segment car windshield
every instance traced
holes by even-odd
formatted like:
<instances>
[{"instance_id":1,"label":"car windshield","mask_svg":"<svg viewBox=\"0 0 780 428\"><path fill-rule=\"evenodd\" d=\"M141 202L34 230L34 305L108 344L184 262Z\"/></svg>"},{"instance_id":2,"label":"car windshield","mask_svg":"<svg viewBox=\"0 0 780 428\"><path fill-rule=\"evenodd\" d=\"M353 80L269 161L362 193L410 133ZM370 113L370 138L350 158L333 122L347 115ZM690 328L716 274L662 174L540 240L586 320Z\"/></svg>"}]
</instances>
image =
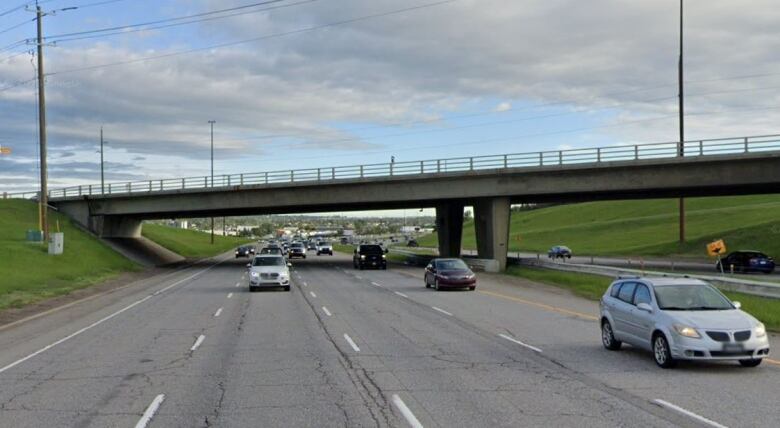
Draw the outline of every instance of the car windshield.
<instances>
[{"instance_id":1,"label":"car windshield","mask_svg":"<svg viewBox=\"0 0 780 428\"><path fill-rule=\"evenodd\" d=\"M295 243L290 246L293 248L302 248L303 246L303 244L301 243Z\"/></svg>"},{"instance_id":2,"label":"car windshield","mask_svg":"<svg viewBox=\"0 0 780 428\"><path fill-rule=\"evenodd\" d=\"M277 254L281 253L281 249L277 248L263 248L261 251L262 254Z\"/></svg>"},{"instance_id":3,"label":"car windshield","mask_svg":"<svg viewBox=\"0 0 780 428\"><path fill-rule=\"evenodd\" d=\"M321 246L325 246L330 245L328 242L324 241L319 241L317 245Z\"/></svg>"},{"instance_id":4,"label":"car windshield","mask_svg":"<svg viewBox=\"0 0 780 428\"><path fill-rule=\"evenodd\" d=\"M734 308L730 301L722 295L719 291L709 284L689 284L684 285L671 285L655 287L655 293L659 308L663 310L726 310Z\"/></svg>"},{"instance_id":5,"label":"car windshield","mask_svg":"<svg viewBox=\"0 0 780 428\"><path fill-rule=\"evenodd\" d=\"M256 257L253 261L253 266L284 266L285 264L283 257Z\"/></svg>"},{"instance_id":6,"label":"car windshield","mask_svg":"<svg viewBox=\"0 0 780 428\"><path fill-rule=\"evenodd\" d=\"M456 259L452 260L441 260L437 261L436 265L439 270L468 270L468 267L462 260Z\"/></svg>"},{"instance_id":7,"label":"car windshield","mask_svg":"<svg viewBox=\"0 0 780 428\"><path fill-rule=\"evenodd\" d=\"M361 245L360 248L359 252L362 254L369 254L384 253L383 249L378 245Z\"/></svg>"}]
</instances>

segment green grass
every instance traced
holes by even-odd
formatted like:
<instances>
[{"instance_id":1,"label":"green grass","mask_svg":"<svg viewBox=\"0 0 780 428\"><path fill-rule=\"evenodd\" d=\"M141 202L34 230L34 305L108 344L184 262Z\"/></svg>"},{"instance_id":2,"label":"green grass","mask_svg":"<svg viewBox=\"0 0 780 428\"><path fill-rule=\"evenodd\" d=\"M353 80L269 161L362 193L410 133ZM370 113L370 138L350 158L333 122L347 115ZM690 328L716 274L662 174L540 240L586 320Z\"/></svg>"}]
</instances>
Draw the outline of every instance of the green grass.
<instances>
[{"instance_id":1,"label":"green grass","mask_svg":"<svg viewBox=\"0 0 780 428\"><path fill-rule=\"evenodd\" d=\"M334 251L344 253L350 255L352 255L354 251L355 247L354 245L344 244L334 244L336 243L332 244L333 248Z\"/></svg>"},{"instance_id":2,"label":"green grass","mask_svg":"<svg viewBox=\"0 0 780 428\"><path fill-rule=\"evenodd\" d=\"M511 266L506 270L507 274L536 282L567 289L580 296L595 301L599 300L611 282L611 278L603 276L560 271L528 267ZM742 309L754 316L765 324L767 328L776 331L780 331L780 299L765 298L737 292L723 291L725 295L733 301L739 301L742 305Z\"/></svg>"},{"instance_id":3,"label":"green grass","mask_svg":"<svg viewBox=\"0 0 780 428\"><path fill-rule=\"evenodd\" d=\"M52 211L49 212L51 231L56 232L58 222L60 231L64 233L64 254L57 256L47 255L47 245L25 242L25 230L38 228L38 209L35 203L22 200L0 200L0 273L0 309L19 307L50 298L66 294L78 289L102 282L123 272L140 269L137 265L115 252L96 238L73 225L67 217Z\"/></svg>"},{"instance_id":4,"label":"green grass","mask_svg":"<svg viewBox=\"0 0 780 428\"><path fill-rule=\"evenodd\" d=\"M252 239L227 236L214 235L214 244L210 244L210 233L198 231L170 227L151 223L144 223L142 229L142 235L164 247L187 258L199 258L210 257L227 251L247 242L251 242Z\"/></svg>"},{"instance_id":5,"label":"green grass","mask_svg":"<svg viewBox=\"0 0 780 428\"><path fill-rule=\"evenodd\" d=\"M509 251L545 252L553 245L569 245L575 254L594 255L681 256L685 257L706 258L705 244L716 239L724 239L729 250L744 249L757 249L780 257L780 195L756 195L750 196L695 198L686 199L687 223L687 243L678 245L677 199L666 199L596 202L557 206L535 210L513 213L511 218ZM476 248L473 222L467 222L464 226L462 247L469 249ZM436 233L418 239L421 246L435 247L437 242Z\"/></svg>"}]
</instances>

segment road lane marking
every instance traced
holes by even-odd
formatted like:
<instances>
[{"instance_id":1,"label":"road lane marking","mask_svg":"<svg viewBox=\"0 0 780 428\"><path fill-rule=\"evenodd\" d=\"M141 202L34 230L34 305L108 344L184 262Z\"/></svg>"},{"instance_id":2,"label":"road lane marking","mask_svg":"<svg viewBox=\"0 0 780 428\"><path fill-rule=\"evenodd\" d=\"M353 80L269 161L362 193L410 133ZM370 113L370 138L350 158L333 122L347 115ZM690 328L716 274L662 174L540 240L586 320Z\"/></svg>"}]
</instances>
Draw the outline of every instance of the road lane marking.
<instances>
[{"instance_id":1,"label":"road lane marking","mask_svg":"<svg viewBox=\"0 0 780 428\"><path fill-rule=\"evenodd\" d=\"M402 297L407 298L408 298L408 294L407 296L406 294L396 291L394 293Z\"/></svg>"},{"instance_id":2,"label":"road lane marking","mask_svg":"<svg viewBox=\"0 0 780 428\"><path fill-rule=\"evenodd\" d=\"M358 275L355 275L355 278L361 280L364 278Z\"/></svg>"},{"instance_id":3,"label":"road lane marking","mask_svg":"<svg viewBox=\"0 0 780 428\"><path fill-rule=\"evenodd\" d=\"M307 282L303 282L303 286L305 287L309 287L308 286Z\"/></svg>"},{"instance_id":4,"label":"road lane marking","mask_svg":"<svg viewBox=\"0 0 780 428\"><path fill-rule=\"evenodd\" d=\"M574 311L545 304L524 299L484 290L477 290L477 292L488 295L534 306L554 312L571 315L590 320L598 321L598 317L579 312Z\"/></svg>"},{"instance_id":5,"label":"road lane marking","mask_svg":"<svg viewBox=\"0 0 780 428\"><path fill-rule=\"evenodd\" d=\"M397 394L392 394L392 402L398 409L412 428L423 428L423 426L411 411Z\"/></svg>"},{"instance_id":6,"label":"road lane marking","mask_svg":"<svg viewBox=\"0 0 780 428\"><path fill-rule=\"evenodd\" d=\"M239 287L240 286L240 282L237 282L235 285L235 287Z\"/></svg>"},{"instance_id":7,"label":"road lane marking","mask_svg":"<svg viewBox=\"0 0 780 428\"><path fill-rule=\"evenodd\" d=\"M371 282L371 284L377 287L384 287L380 284L375 282Z\"/></svg>"},{"instance_id":8,"label":"road lane marking","mask_svg":"<svg viewBox=\"0 0 780 428\"><path fill-rule=\"evenodd\" d=\"M433 309L439 312L449 316L453 316L453 314L440 308L433 306L432 305L432 309Z\"/></svg>"},{"instance_id":9,"label":"road lane marking","mask_svg":"<svg viewBox=\"0 0 780 428\"><path fill-rule=\"evenodd\" d=\"M322 308L324 313L328 316L332 316L332 314L324 305Z\"/></svg>"},{"instance_id":10,"label":"road lane marking","mask_svg":"<svg viewBox=\"0 0 780 428\"><path fill-rule=\"evenodd\" d=\"M360 349L355 343L349 335L345 334L344 333L344 337L345 339L353 349L356 352L360 352Z\"/></svg>"},{"instance_id":11,"label":"road lane marking","mask_svg":"<svg viewBox=\"0 0 780 428\"><path fill-rule=\"evenodd\" d=\"M205 336L201 334L196 340L193 345L190 349L191 352L193 352L202 344L205 339Z\"/></svg>"},{"instance_id":12,"label":"road lane marking","mask_svg":"<svg viewBox=\"0 0 780 428\"><path fill-rule=\"evenodd\" d=\"M499 334L498 336L517 344L537 352L542 353L541 349L525 343L510 336L503 334Z\"/></svg>"},{"instance_id":13,"label":"road lane marking","mask_svg":"<svg viewBox=\"0 0 780 428\"><path fill-rule=\"evenodd\" d=\"M215 313L213 316L216 317L220 316L220 315L222 312L223 308L221 306Z\"/></svg>"},{"instance_id":14,"label":"road lane marking","mask_svg":"<svg viewBox=\"0 0 780 428\"><path fill-rule=\"evenodd\" d=\"M165 394L158 394L152 402L147 408L141 418L134 427L136 428L145 428L152 419L158 410L165 398Z\"/></svg>"},{"instance_id":15,"label":"road lane marking","mask_svg":"<svg viewBox=\"0 0 780 428\"><path fill-rule=\"evenodd\" d=\"M231 293L228 294L227 297L229 300L233 295L232 291Z\"/></svg>"},{"instance_id":16,"label":"road lane marking","mask_svg":"<svg viewBox=\"0 0 780 428\"><path fill-rule=\"evenodd\" d=\"M317 296L314 292L310 292L310 295L314 298L318 297Z\"/></svg>"},{"instance_id":17,"label":"road lane marking","mask_svg":"<svg viewBox=\"0 0 780 428\"><path fill-rule=\"evenodd\" d=\"M727 427L704 417L668 402L660 399L656 399L651 402L657 405L664 408L670 409L696 420L697 421L709 426L717 428L727 428Z\"/></svg>"}]
</instances>

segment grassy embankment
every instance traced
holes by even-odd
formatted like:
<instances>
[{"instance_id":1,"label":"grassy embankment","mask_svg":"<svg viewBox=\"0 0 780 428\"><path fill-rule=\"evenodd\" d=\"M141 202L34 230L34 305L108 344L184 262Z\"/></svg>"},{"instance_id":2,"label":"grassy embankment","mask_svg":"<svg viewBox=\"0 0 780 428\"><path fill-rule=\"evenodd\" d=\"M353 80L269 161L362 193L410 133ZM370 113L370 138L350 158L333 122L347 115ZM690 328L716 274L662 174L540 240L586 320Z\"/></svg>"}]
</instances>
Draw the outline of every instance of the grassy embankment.
<instances>
[{"instance_id":1,"label":"grassy embankment","mask_svg":"<svg viewBox=\"0 0 780 428\"><path fill-rule=\"evenodd\" d=\"M573 293L591 300L599 300L612 280L611 278L595 275L566 272L528 267L510 266L507 270L507 274L527 279L532 281L555 286L571 290ZM764 322L768 329L775 331L780 331L780 299L765 298L737 292L723 291L732 300L742 302L742 309Z\"/></svg>"},{"instance_id":2,"label":"grassy embankment","mask_svg":"<svg viewBox=\"0 0 780 428\"><path fill-rule=\"evenodd\" d=\"M91 235L79 229L64 215L50 211L49 216L52 232L56 232L58 222L60 231L64 233L64 253L59 256L49 256L45 245L25 242L25 232L29 229L38 229L38 209L35 203L23 200L0 200L0 310L11 307L19 307L64 294L102 282L123 272L140 269L137 265L120 255Z\"/></svg>"},{"instance_id":3,"label":"grassy embankment","mask_svg":"<svg viewBox=\"0 0 780 428\"><path fill-rule=\"evenodd\" d=\"M144 223L142 230L143 236L174 252L188 258L197 258L210 257L224 252L234 248L242 244L252 242L252 239L227 236L223 236L215 235L213 246L210 242L210 234L205 232L175 228L151 223Z\"/></svg>"},{"instance_id":4,"label":"grassy embankment","mask_svg":"<svg viewBox=\"0 0 780 428\"><path fill-rule=\"evenodd\" d=\"M546 252L552 245L567 245L578 255L659 256L678 256L706 259L705 244L716 239L724 239L729 250L744 249L756 249L780 257L780 194L730 197L691 198L686 200L687 228L687 243L678 244L677 199L596 202L558 206L511 214L509 251ZM476 248L473 222L466 222L463 232L463 247L469 249ZM436 233L418 239L421 246L435 247L437 242Z\"/></svg>"}]
</instances>

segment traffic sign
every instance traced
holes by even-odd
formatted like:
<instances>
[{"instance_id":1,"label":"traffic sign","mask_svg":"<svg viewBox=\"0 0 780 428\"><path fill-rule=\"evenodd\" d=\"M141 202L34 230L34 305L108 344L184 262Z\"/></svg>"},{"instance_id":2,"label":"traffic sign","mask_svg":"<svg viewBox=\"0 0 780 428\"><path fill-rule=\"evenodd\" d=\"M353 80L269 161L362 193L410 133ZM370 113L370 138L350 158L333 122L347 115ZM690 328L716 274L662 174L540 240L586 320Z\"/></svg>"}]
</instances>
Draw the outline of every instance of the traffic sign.
<instances>
[{"instance_id":1,"label":"traffic sign","mask_svg":"<svg viewBox=\"0 0 780 428\"><path fill-rule=\"evenodd\" d=\"M727 251L725 242L721 239L720 239L707 244L707 251L710 256L718 256L725 253Z\"/></svg>"}]
</instances>

